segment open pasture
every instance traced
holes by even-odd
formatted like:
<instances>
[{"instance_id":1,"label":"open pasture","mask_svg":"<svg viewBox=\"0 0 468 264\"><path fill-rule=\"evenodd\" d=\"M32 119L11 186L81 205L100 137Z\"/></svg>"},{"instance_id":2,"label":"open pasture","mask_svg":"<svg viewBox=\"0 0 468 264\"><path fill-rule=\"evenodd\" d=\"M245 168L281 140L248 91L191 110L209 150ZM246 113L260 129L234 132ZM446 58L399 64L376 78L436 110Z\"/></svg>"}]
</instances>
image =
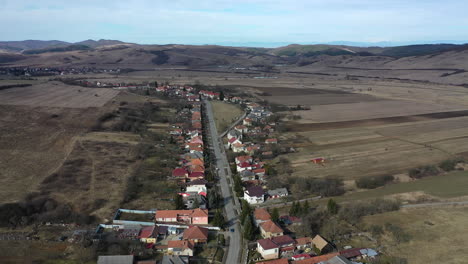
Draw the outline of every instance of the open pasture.
<instances>
[{"instance_id":1,"label":"open pasture","mask_svg":"<svg viewBox=\"0 0 468 264\"><path fill-rule=\"evenodd\" d=\"M81 108L94 107L101 107L117 95L120 91L104 88L86 88L75 86L70 86L57 82L50 82L43 84L35 85L28 87L14 88L2 90L0 92L0 105L22 105L35 107L39 106L52 107Z\"/></svg>"},{"instance_id":2,"label":"open pasture","mask_svg":"<svg viewBox=\"0 0 468 264\"><path fill-rule=\"evenodd\" d=\"M286 155L294 169L293 175L303 177L319 177L336 176L345 179L354 179L365 176L400 173L421 165L435 164L441 161L467 151L468 137L468 117L452 118L386 125L322 130L318 131L292 132L286 134L285 139L289 138L298 152ZM327 161L324 166L313 164L310 160L315 157L324 157Z\"/></svg>"},{"instance_id":3,"label":"open pasture","mask_svg":"<svg viewBox=\"0 0 468 264\"><path fill-rule=\"evenodd\" d=\"M383 247L385 253L394 256L400 256L406 258L410 264L418 264L435 263L442 259L444 263L457 264L465 263L468 256L468 252L465 247L468 242L468 238L465 234L466 224L468 220L468 208L464 207L430 208L407 209L370 216L364 217L364 223L368 225L379 225L383 227L386 222L401 227L404 233L408 234L410 238L410 242L397 243L387 231L378 241Z\"/></svg>"}]
</instances>

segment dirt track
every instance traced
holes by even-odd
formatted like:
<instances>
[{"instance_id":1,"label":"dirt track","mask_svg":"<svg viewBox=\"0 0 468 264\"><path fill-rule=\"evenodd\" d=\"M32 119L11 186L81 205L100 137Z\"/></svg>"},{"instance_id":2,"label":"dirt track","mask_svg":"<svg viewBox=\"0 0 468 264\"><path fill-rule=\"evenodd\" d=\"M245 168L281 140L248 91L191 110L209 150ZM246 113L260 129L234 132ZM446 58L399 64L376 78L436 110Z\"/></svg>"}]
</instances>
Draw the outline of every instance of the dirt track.
<instances>
[{"instance_id":1,"label":"dirt track","mask_svg":"<svg viewBox=\"0 0 468 264\"><path fill-rule=\"evenodd\" d=\"M443 112L433 113L416 115L400 116L393 117L379 118L360 120L344 121L338 122L316 123L306 123L302 124L294 123L289 124L290 131L294 132L311 131L317 131L321 130L334 129L356 127L360 127L380 125L403 123L419 121L427 120L440 119L468 116L468 110L464 110L460 111Z\"/></svg>"}]
</instances>

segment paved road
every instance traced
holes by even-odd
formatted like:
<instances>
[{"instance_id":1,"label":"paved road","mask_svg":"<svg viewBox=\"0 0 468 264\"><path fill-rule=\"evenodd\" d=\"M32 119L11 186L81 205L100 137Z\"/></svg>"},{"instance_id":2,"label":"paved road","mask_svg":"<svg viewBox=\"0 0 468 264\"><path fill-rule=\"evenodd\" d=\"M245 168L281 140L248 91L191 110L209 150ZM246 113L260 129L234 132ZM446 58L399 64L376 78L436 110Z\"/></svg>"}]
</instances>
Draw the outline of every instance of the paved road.
<instances>
[{"instance_id":1,"label":"paved road","mask_svg":"<svg viewBox=\"0 0 468 264\"><path fill-rule=\"evenodd\" d=\"M224 200L224 207L229 229L234 229L234 232L227 232L229 235L229 245L227 255L224 262L230 264L233 263L241 263L240 259L241 241L240 226L238 222L237 212L239 208L239 204L233 199L233 193L228 183L227 178L230 177L230 169L225 152L220 142L214 120L211 104L208 100L202 100L206 107L206 116L208 117L209 125L209 133L211 137L210 145L213 149L216 159L216 167L219 168L218 172L221 194Z\"/></svg>"}]
</instances>

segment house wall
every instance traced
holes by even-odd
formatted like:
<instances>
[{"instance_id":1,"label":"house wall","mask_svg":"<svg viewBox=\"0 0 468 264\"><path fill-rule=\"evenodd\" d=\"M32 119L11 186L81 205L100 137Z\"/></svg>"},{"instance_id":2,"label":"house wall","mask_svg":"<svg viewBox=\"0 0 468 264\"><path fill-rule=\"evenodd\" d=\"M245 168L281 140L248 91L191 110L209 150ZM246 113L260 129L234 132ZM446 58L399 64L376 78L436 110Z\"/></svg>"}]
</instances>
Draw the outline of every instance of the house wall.
<instances>
[{"instance_id":1,"label":"house wall","mask_svg":"<svg viewBox=\"0 0 468 264\"><path fill-rule=\"evenodd\" d=\"M208 217L193 217L192 219L192 223L195 224L208 224Z\"/></svg>"},{"instance_id":2,"label":"house wall","mask_svg":"<svg viewBox=\"0 0 468 264\"><path fill-rule=\"evenodd\" d=\"M271 259L275 259L279 258L279 249L277 248L267 250L263 250L263 249L259 244L257 247L257 251L261 254L263 258L267 260Z\"/></svg>"}]
</instances>

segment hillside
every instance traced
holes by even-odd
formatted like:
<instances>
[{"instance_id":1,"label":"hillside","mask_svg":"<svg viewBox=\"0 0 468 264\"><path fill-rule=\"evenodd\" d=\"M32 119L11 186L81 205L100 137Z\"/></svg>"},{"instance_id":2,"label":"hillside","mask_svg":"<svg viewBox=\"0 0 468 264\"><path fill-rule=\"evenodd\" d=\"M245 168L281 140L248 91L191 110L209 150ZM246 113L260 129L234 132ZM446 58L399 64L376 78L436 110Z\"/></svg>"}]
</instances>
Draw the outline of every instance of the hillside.
<instances>
[{"instance_id":1,"label":"hillside","mask_svg":"<svg viewBox=\"0 0 468 264\"><path fill-rule=\"evenodd\" d=\"M152 69L156 67L171 67L186 68L194 70L235 72L237 68L256 67L253 72L266 70L272 72L312 74L326 74L331 76L377 78L387 78L426 81L441 83L465 85L468 74L468 45L439 44L435 45L417 45L394 47L357 47L333 45L290 45L283 47L270 49L266 48L234 47L211 45L144 45L132 44L111 40L87 40L76 44L52 46L39 49L31 49L21 52L6 52L0 53L0 67L22 66L53 67L86 67L107 68ZM39 47L31 44L27 47Z\"/></svg>"}]
</instances>

